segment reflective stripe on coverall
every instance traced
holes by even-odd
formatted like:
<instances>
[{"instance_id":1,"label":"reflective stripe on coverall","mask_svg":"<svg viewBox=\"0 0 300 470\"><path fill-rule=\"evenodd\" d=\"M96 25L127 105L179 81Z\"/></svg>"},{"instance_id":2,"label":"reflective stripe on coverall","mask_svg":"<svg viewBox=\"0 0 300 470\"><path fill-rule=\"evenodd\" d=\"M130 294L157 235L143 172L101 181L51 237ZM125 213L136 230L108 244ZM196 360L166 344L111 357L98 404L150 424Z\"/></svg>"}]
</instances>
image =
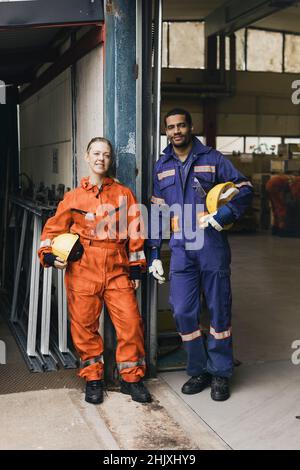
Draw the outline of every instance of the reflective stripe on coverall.
<instances>
[{"instance_id":1,"label":"reflective stripe on coverall","mask_svg":"<svg viewBox=\"0 0 300 470\"><path fill-rule=\"evenodd\" d=\"M201 249L189 249L183 228L185 223L190 223L194 233L200 216L195 205L202 204L205 212L207 211L205 198L210 189L219 183L231 181L238 187L240 193L225 205L232 211L233 222L239 218L251 201L252 193L252 184L219 152L204 145L194 136L191 156L184 176L181 170L181 163L174 155L171 143L166 149L154 167L154 190L151 202L154 206L175 205L181 206L183 217L172 221L172 234L170 242L171 255L170 272L170 302L178 330L181 335L187 354L187 373L192 376L207 372L217 376L229 377L233 370L233 362L231 328L231 300L230 267L231 256L230 249L225 231L219 232L209 225L204 231L204 243ZM206 343L199 324L201 312L200 291L204 292L210 315L210 329ZM147 241L150 247L160 247L162 235L160 226L159 233ZM184 216L185 204L192 206L192 216L185 221ZM173 235L181 231L182 235L180 238Z\"/></svg>"},{"instance_id":2,"label":"reflective stripe on coverall","mask_svg":"<svg viewBox=\"0 0 300 470\"><path fill-rule=\"evenodd\" d=\"M146 262L143 250L144 237L121 233L122 229L115 231L116 239L110 239L109 218L105 219L109 211L104 209L111 207L116 208L116 221L118 226L120 218L120 196L122 203L126 200L127 210L125 217L127 230L133 225L137 228L141 226L140 214L137 210L129 211L134 213L129 216L128 212L136 202L134 195L128 188L110 178L105 178L100 191L97 186L90 184L88 178L83 178L81 186L66 194L63 201L59 204L55 215L46 222L41 237L41 247L38 253L42 264L46 267L43 258L44 253L51 252L51 240L59 234L70 232L78 234L85 250L80 261L68 262L65 278L72 339L83 366L78 375L88 380L95 380L103 378L103 341L99 333L99 319L104 301L116 331L117 339L116 361L122 378L129 382L138 382L145 373L145 357L142 320L139 311L134 289L129 278L129 266L139 266L145 270ZM84 215L87 211L100 215L96 216L96 223L107 220L107 225L104 224L100 239L95 236L86 225Z\"/></svg>"}]
</instances>

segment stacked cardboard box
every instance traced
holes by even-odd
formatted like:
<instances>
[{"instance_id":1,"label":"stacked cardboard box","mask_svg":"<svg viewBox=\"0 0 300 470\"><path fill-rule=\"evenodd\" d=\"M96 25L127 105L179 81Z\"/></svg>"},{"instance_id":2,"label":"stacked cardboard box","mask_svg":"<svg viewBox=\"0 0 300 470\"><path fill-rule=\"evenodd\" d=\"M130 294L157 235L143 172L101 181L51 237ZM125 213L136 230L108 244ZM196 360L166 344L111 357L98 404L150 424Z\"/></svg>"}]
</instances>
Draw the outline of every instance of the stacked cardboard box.
<instances>
[{"instance_id":1,"label":"stacked cardboard box","mask_svg":"<svg viewBox=\"0 0 300 470\"><path fill-rule=\"evenodd\" d=\"M226 156L233 164L236 168L238 170L247 177L252 178L253 173L266 173L270 172L270 163L274 156L275 155L256 154L258 155L246 154L242 154L240 155L234 155Z\"/></svg>"},{"instance_id":2,"label":"stacked cardboard box","mask_svg":"<svg viewBox=\"0 0 300 470\"><path fill-rule=\"evenodd\" d=\"M300 144L296 144L293 143L289 144L282 144L278 145L278 157L280 157L284 159L299 159L300 157Z\"/></svg>"},{"instance_id":3,"label":"stacked cardboard box","mask_svg":"<svg viewBox=\"0 0 300 470\"><path fill-rule=\"evenodd\" d=\"M280 157L273 160L271 160L271 172L274 173L286 173L299 174L300 172L300 159L283 159Z\"/></svg>"}]
</instances>

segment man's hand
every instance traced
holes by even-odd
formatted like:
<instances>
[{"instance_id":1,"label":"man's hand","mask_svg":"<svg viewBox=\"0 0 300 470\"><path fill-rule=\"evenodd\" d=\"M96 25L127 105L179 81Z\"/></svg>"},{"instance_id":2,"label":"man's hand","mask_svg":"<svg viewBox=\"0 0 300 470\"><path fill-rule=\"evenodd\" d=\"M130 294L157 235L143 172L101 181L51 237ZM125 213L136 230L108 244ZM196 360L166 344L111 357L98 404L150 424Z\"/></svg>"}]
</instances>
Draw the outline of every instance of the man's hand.
<instances>
[{"instance_id":1,"label":"man's hand","mask_svg":"<svg viewBox=\"0 0 300 470\"><path fill-rule=\"evenodd\" d=\"M136 291L140 286L140 280L136 279L137 280L131 280L133 286Z\"/></svg>"},{"instance_id":2,"label":"man's hand","mask_svg":"<svg viewBox=\"0 0 300 470\"><path fill-rule=\"evenodd\" d=\"M62 270L66 268L68 263L62 259L56 256L52 253L45 253L44 256L44 261L46 266L49 267L54 267Z\"/></svg>"},{"instance_id":3,"label":"man's hand","mask_svg":"<svg viewBox=\"0 0 300 470\"><path fill-rule=\"evenodd\" d=\"M199 223L200 228L203 229L207 228L210 225L218 231L222 231L223 229L223 227L216 221L214 217L217 213L218 212L214 212L214 213L206 215L200 218Z\"/></svg>"},{"instance_id":4,"label":"man's hand","mask_svg":"<svg viewBox=\"0 0 300 470\"><path fill-rule=\"evenodd\" d=\"M66 268L68 264L67 261L65 261L62 259L58 257L56 257L56 260L54 262L54 267L58 269L62 270Z\"/></svg>"},{"instance_id":5,"label":"man's hand","mask_svg":"<svg viewBox=\"0 0 300 470\"><path fill-rule=\"evenodd\" d=\"M154 259L152 262L152 263L149 268L149 273L151 273L156 280L157 280L159 284L163 284L165 281L164 272L161 260L159 259Z\"/></svg>"},{"instance_id":6,"label":"man's hand","mask_svg":"<svg viewBox=\"0 0 300 470\"><path fill-rule=\"evenodd\" d=\"M200 218L199 223L200 228L205 229L210 225L216 230L220 232L227 226L235 222L235 217L233 212L231 208L226 205L223 205L215 212L204 216Z\"/></svg>"}]
</instances>

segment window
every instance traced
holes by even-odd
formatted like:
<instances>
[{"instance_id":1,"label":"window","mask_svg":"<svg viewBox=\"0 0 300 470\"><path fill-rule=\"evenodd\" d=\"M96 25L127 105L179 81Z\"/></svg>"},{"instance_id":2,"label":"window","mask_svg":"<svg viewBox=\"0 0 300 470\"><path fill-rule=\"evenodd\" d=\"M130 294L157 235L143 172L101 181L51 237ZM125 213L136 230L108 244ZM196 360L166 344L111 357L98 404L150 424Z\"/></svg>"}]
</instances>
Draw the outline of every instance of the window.
<instances>
[{"instance_id":1,"label":"window","mask_svg":"<svg viewBox=\"0 0 300 470\"><path fill-rule=\"evenodd\" d=\"M243 153L247 153L266 154L270 155L278 153L278 145L282 143L282 137L277 137L237 136L218 136L216 139L216 149L224 154ZM161 135L161 153L168 144L166 135ZM284 143L300 143L300 138L284 138ZM196 135L196 137L205 145L205 137Z\"/></svg>"},{"instance_id":2,"label":"window","mask_svg":"<svg viewBox=\"0 0 300 470\"><path fill-rule=\"evenodd\" d=\"M162 153L164 149L165 149L168 144L167 136L165 135L161 135L161 151L160 149L161 153Z\"/></svg>"},{"instance_id":3,"label":"window","mask_svg":"<svg viewBox=\"0 0 300 470\"><path fill-rule=\"evenodd\" d=\"M168 67L202 69L205 67L205 47L204 22L163 22L163 29L162 62L162 67ZM236 64L237 70L245 70L245 29L241 29L235 33L236 37ZM230 70L230 41L228 35L225 39L226 49L226 70ZM219 47L217 62L219 65Z\"/></svg>"},{"instance_id":4,"label":"window","mask_svg":"<svg viewBox=\"0 0 300 470\"><path fill-rule=\"evenodd\" d=\"M226 154L231 154L234 152L238 152L243 153L244 151L244 137L232 136L218 136L216 140L216 147L221 153Z\"/></svg>"},{"instance_id":5,"label":"window","mask_svg":"<svg viewBox=\"0 0 300 470\"><path fill-rule=\"evenodd\" d=\"M239 71L245 71L245 38L246 30L242 29L235 32L236 38L236 69Z\"/></svg>"},{"instance_id":6,"label":"window","mask_svg":"<svg viewBox=\"0 0 300 470\"><path fill-rule=\"evenodd\" d=\"M285 34L285 58L284 62L285 72L296 73L300 72L300 36L296 35L291 35Z\"/></svg>"},{"instance_id":7,"label":"window","mask_svg":"<svg viewBox=\"0 0 300 470\"><path fill-rule=\"evenodd\" d=\"M168 144L168 140L166 135L161 135L161 152L165 149ZM197 136L199 135L195 136L205 145L205 140L203 136Z\"/></svg>"},{"instance_id":8,"label":"window","mask_svg":"<svg viewBox=\"0 0 300 470\"><path fill-rule=\"evenodd\" d=\"M283 40L283 33L278 33L259 30L249 29L247 32L247 71L278 72L282 72L283 68L282 60Z\"/></svg>"},{"instance_id":9,"label":"window","mask_svg":"<svg viewBox=\"0 0 300 470\"><path fill-rule=\"evenodd\" d=\"M262 153L267 154L277 154L277 150L278 144L281 144L281 137L246 137L246 143L245 147L246 153L253 153L253 152L258 154Z\"/></svg>"},{"instance_id":10,"label":"window","mask_svg":"<svg viewBox=\"0 0 300 470\"><path fill-rule=\"evenodd\" d=\"M230 70L230 39L227 35L225 38L225 68L226 70ZM217 40L217 67L219 70L220 66L220 39L218 35Z\"/></svg>"},{"instance_id":11,"label":"window","mask_svg":"<svg viewBox=\"0 0 300 470\"><path fill-rule=\"evenodd\" d=\"M167 66L168 68L168 26L169 26L167 22L164 22L163 25L162 47L162 67L166 68Z\"/></svg>"},{"instance_id":12,"label":"window","mask_svg":"<svg viewBox=\"0 0 300 470\"><path fill-rule=\"evenodd\" d=\"M236 40L236 67L237 71L244 71L273 72L280 73L284 72L291 73L300 73L300 34L291 34L252 28L244 28L235 32ZM187 21L182 22L163 22L163 39L162 62L163 67L202 69L205 67L205 22ZM226 55L226 70L230 70L230 40L227 35L225 39ZM217 63L219 69L219 46L218 51ZM284 64L283 61L283 47L284 49Z\"/></svg>"},{"instance_id":13,"label":"window","mask_svg":"<svg viewBox=\"0 0 300 470\"><path fill-rule=\"evenodd\" d=\"M240 71L244 71L245 69L245 29L242 29L235 32L236 40L236 70ZM229 36L226 36L225 41L225 45L226 49L225 53L226 61L226 70L230 70L230 40ZM218 50L218 54L219 56L219 52Z\"/></svg>"},{"instance_id":14,"label":"window","mask_svg":"<svg viewBox=\"0 0 300 470\"><path fill-rule=\"evenodd\" d=\"M199 135L195 136L200 140L203 145L206 145L206 140L204 136L197 136Z\"/></svg>"},{"instance_id":15,"label":"window","mask_svg":"<svg viewBox=\"0 0 300 470\"><path fill-rule=\"evenodd\" d=\"M205 50L204 22L173 22L169 24L169 67L186 68L204 68L205 58L204 52Z\"/></svg>"},{"instance_id":16,"label":"window","mask_svg":"<svg viewBox=\"0 0 300 470\"><path fill-rule=\"evenodd\" d=\"M284 138L284 142L285 144L294 143L299 144L300 142L300 138Z\"/></svg>"}]
</instances>

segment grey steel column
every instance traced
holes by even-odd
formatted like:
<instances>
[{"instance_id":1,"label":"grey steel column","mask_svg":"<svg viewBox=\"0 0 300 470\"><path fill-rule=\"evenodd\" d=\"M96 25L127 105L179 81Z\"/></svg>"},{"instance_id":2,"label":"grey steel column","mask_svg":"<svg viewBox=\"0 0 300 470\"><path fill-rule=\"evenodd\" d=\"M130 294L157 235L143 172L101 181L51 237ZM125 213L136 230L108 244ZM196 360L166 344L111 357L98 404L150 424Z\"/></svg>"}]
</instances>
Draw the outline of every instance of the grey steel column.
<instances>
[{"instance_id":1,"label":"grey steel column","mask_svg":"<svg viewBox=\"0 0 300 470\"><path fill-rule=\"evenodd\" d=\"M136 2L125 0L105 0L105 6L106 44L104 71L104 135L112 142L116 156L116 173L119 180L124 184L128 186L135 192L136 188L136 75L137 71L136 64ZM115 334L106 311L104 325L105 331L104 335L105 351L104 357L105 375L107 383L114 383L114 376L115 364L114 360L115 344Z\"/></svg>"},{"instance_id":2,"label":"grey steel column","mask_svg":"<svg viewBox=\"0 0 300 470\"><path fill-rule=\"evenodd\" d=\"M159 158L160 152L160 120L161 98L161 77L162 55L162 24L163 0L155 0L154 28L154 93L153 102L154 106L153 113L153 152L155 161Z\"/></svg>"},{"instance_id":3,"label":"grey steel column","mask_svg":"<svg viewBox=\"0 0 300 470\"><path fill-rule=\"evenodd\" d=\"M116 173L121 182L135 191L136 186L136 92L136 3L126 0L106 0L105 22L106 26L104 77L104 134L113 144L117 158Z\"/></svg>"},{"instance_id":4,"label":"grey steel column","mask_svg":"<svg viewBox=\"0 0 300 470\"><path fill-rule=\"evenodd\" d=\"M153 125L152 118L153 114L152 97L152 79L153 75L152 58L153 43L152 40L152 10L153 2L150 0L146 2L142 2L142 42L143 46L142 61L142 146L142 201L149 209L152 192L152 176L155 159L153 155ZM150 364L150 322L150 305L151 289L150 285L151 281L149 275L146 281L142 285L142 308L141 310L143 318L145 333L145 343L147 368L149 375L155 375L156 371Z\"/></svg>"},{"instance_id":5,"label":"grey steel column","mask_svg":"<svg viewBox=\"0 0 300 470\"><path fill-rule=\"evenodd\" d=\"M160 121L161 99L161 75L162 53L162 24L163 2L162 0L155 0L154 27L154 76L153 117L153 152L152 165L159 158L160 152ZM148 298L149 314L149 329L148 333L149 343L149 359L150 375L156 375L157 357L157 283L153 278L149 276L148 283L149 294Z\"/></svg>"}]
</instances>

